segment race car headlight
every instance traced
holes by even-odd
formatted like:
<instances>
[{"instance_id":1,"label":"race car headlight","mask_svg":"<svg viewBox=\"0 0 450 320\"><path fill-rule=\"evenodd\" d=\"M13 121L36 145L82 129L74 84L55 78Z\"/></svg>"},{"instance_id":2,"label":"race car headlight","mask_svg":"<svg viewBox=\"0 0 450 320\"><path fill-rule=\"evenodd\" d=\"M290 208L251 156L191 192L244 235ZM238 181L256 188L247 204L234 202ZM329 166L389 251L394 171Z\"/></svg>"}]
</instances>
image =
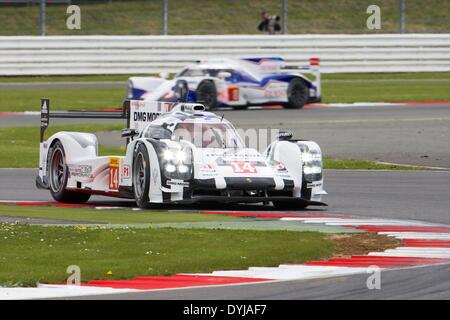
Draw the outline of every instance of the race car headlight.
<instances>
[{"instance_id":1,"label":"race car headlight","mask_svg":"<svg viewBox=\"0 0 450 320\"><path fill-rule=\"evenodd\" d=\"M165 167L165 171L168 173L172 173L176 171L176 167L172 164L167 164Z\"/></svg>"},{"instance_id":2,"label":"race car headlight","mask_svg":"<svg viewBox=\"0 0 450 320\"><path fill-rule=\"evenodd\" d=\"M189 171L189 167L185 165L181 165L179 166L178 167L178 172L179 172L183 174L188 172Z\"/></svg>"},{"instance_id":3,"label":"race car headlight","mask_svg":"<svg viewBox=\"0 0 450 320\"><path fill-rule=\"evenodd\" d=\"M161 155L163 167L164 175L169 179L176 179L187 180L191 178L193 169L192 166L192 155L191 150L179 149L165 149Z\"/></svg>"},{"instance_id":4,"label":"race car headlight","mask_svg":"<svg viewBox=\"0 0 450 320\"><path fill-rule=\"evenodd\" d=\"M301 158L303 166L303 173L306 180L310 182L317 181L322 179L322 166L323 168L322 160L322 156L320 148L316 143L309 141L301 142L298 143L301 150Z\"/></svg>"}]
</instances>

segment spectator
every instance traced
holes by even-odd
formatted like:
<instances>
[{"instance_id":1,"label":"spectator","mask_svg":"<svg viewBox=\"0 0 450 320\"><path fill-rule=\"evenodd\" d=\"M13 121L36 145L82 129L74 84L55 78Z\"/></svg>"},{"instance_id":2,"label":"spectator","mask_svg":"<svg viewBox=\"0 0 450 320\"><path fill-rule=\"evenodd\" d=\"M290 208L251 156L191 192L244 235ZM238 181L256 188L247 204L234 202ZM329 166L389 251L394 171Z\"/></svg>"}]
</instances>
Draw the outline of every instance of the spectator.
<instances>
[{"instance_id":1,"label":"spectator","mask_svg":"<svg viewBox=\"0 0 450 320\"><path fill-rule=\"evenodd\" d=\"M265 9L261 13L261 20L258 26L258 30L262 32L267 32L268 30L269 20L269 16Z\"/></svg>"},{"instance_id":2,"label":"spectator","mask_svg":"<svg viewBox=\"0 0 450 320\"><path fill-rule=\"evenodd\" d=\"M258 30L262 32L270 34L274 34L279 32L281 31L280 18L279 16L270 16L264 9L261 13L261 20L258 26Z\"/></svg>"}]
</instances>

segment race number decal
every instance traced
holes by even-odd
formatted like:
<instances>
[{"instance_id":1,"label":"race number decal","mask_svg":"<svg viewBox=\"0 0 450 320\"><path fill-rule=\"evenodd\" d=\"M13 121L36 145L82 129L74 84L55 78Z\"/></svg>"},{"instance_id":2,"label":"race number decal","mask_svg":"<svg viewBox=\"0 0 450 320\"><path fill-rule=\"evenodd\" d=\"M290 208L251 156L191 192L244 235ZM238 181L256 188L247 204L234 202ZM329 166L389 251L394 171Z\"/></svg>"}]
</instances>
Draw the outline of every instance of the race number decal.
<instances>
[{"instance_id":1,"label":"race number decal","mask_svg":"<svg viewBox=\"0 0 450 320\"><path fill-rule=\"evenodd\" d=\"M119 176L120 158L115 158L113 157L109 159L109 189L112 190L118 190L119 188Z\"/></svg>"},{"instance_id":2,"label":"race number decal","mask_svg":"<svg viewBox=\"0 0 450 320\"><path fill-rule=\"evenodd\" d=\"M232 161L230 164L235 174L236 173L257 173L257 170L255 166L250 162Z\"/></svg>"},{"instance_id":3,"label":"race number decal","mask_svg":"<svg viewBox=\"0 0 450 320\"><path fill-rule=\"evenodd\" d=\"M229 86L228 89L228 100L231 101L239 101L239 87L237 86Z\"/></svg>"}]
</instances>

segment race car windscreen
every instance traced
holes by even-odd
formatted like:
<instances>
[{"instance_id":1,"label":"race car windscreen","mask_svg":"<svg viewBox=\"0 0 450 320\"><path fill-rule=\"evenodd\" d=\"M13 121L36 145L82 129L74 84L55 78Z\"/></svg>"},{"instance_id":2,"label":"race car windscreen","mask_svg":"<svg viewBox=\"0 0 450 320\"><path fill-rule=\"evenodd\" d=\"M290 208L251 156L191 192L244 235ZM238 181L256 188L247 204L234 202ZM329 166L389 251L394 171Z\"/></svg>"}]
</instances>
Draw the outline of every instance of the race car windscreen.
<instances>
[{"instance_id":1,"label":"race car windscreen","mask_svg":"<svg viewBox=\"0 0 450 320\"><path fill-rule=\"evenodd\" d=\"M161 139L171 139L172 133L171 131L167 129L157 125L147 125L143 131L142 133L142 137L146 138Z\"/></svg>"},{"instance_id":2,"label":"race car windscreen","mask_svg":"<svg viewBox=\"0 0 450 320\"><path fill-rule=\"evenodd\" d=\"M186 69L177 76L179 77L183 76L184 77L218 77L219 73L222 72L227 72L231 74L232 75L234 74L234 70L228 69Z\"/></svg>"},{"instance_id":3,"label":"race car windscreen","mask_svg":"<svg viewBox=\"0 0 450 320\"><path fill-rule=\"evenodd\" d=\"M191 123L179 123L174 130L172 137L172 140L178 141L183 140L190 142L199 148L242 148L242 143L234 128L226 123Z\"/></svg>"}]
</instances>

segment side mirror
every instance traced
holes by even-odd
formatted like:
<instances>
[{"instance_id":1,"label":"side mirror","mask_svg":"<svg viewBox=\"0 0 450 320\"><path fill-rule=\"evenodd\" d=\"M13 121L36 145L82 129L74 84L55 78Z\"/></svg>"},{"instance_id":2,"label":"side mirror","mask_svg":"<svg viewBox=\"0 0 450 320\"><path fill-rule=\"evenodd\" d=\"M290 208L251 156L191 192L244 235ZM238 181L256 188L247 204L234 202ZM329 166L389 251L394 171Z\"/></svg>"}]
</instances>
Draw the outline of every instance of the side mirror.
<instances>
[{"instance_id":1,"label":"side mirror","mask_svg":"<svg viewBox=\"0 0 450 320\"><path fill-rule=\"evenodd\" d=\"M278 137L277 135L278 140L286 141L291 139L293 137L293 133L290 131L284 131L280 130L278 133Z\"/></svg>"},{"instance_id":2,"label":"side mirror","mask_svg":"<svg viewBox=\"0 0 450 320\"><path fill-rule=\"evenodd\" d=\"M166 79L169 77L169 73L167 72L160 72L159 75L161 78Z\"/></svg>"},{"instance_id":3,"label":"side mirror","mask_svg":"<svg viewBox=\"0 0 450 320\"><path fill-rule=\"evenodd\" d=\"M232 74L230 72L224 71L220 71L218 74L218 78L223 79L225 79L231 77Z\"/></svg>"},{"instance_id":4,"label":"side mirror","mask_svg":"<svg viewBox=\"0 0 450 320\"><path fill-rule=\"evenodd\" d=\"M126 128L121 131L121 136L123 137L130 138L138 135L140 133L136 130L131 128Z\"/></svg>"}]
</instances>

